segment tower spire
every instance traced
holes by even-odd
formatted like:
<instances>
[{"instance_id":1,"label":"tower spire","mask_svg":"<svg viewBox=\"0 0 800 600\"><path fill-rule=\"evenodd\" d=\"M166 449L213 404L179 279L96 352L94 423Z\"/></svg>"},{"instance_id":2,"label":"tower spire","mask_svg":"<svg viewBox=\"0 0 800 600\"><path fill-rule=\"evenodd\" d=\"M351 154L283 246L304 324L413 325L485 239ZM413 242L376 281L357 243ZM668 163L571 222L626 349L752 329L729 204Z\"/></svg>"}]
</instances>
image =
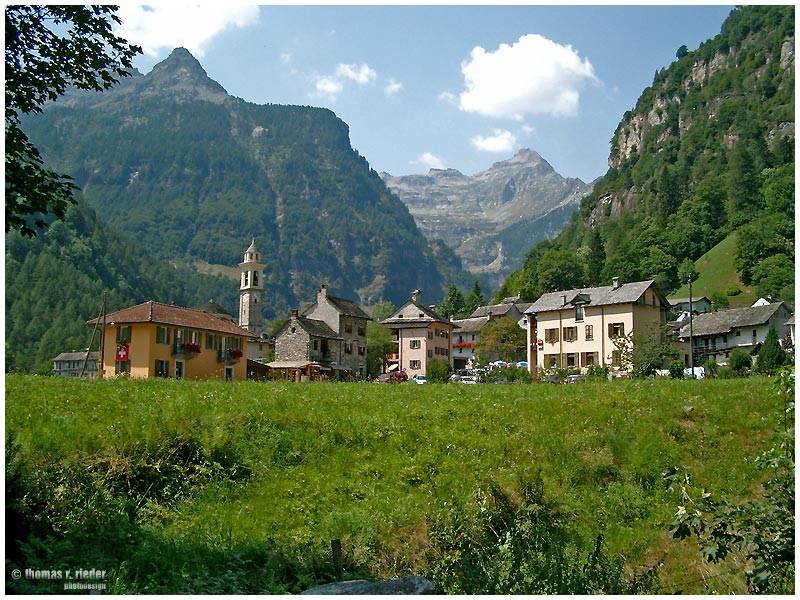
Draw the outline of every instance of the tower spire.
<instances>
[{"instance_id":1,"label":"tower spire","mask_svg":"<svg viewBox=\"0 0 800 600\"><path fill-rule=\"evenodd\" d=\"M263 333L263 271L264 265L260 261L260 252L255 243L255 238L253 237L250 246L245 250L243 261L239 263L240 271L240 283L238 325L249 331L254 337L261 337Z\"/></svg>"}]
</instances>

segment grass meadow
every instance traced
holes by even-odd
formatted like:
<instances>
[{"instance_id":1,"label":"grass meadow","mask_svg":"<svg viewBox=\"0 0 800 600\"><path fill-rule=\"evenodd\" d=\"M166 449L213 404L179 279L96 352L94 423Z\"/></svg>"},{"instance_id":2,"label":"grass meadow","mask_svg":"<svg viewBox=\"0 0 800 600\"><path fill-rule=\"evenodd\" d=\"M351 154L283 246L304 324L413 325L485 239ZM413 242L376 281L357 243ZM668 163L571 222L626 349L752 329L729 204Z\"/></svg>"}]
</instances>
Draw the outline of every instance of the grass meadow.
<instances>
[{"instance_id":1,"label":"grass meadow","mask_svg":"<svg viewBox=\"0 0 800 600\"><path fill-rule=\"evenodd\" d=\"M6 477L7 569L105 569L106 593L294 593L335 579L329 542L342 540L345 578L428 577L441 593L746 593L742 562L735 556L715 565L704 561L696 541L672 539L669 530L682 499L663 477L676 466L690 474L693 484L736 502L757 496L760 479L752 460L769 441L777 424L765 417L779 409L769 379L588 381L578 385L413 385L247 382L236 383L151 380L83 381L10 375L6 377ZM7 577L6 591L26 593L62 592L59 582Z\"/></svg>"}]
</instances>

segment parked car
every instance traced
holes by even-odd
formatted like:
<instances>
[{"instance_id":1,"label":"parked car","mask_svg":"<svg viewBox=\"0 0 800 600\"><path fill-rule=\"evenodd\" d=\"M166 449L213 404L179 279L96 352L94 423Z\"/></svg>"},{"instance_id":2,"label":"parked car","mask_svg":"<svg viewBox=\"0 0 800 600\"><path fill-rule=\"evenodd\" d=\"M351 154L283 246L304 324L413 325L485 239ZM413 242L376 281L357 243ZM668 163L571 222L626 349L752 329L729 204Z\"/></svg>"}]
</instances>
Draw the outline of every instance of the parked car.
<instances>
[{"instance_id":1,"label":"parked car","mask_svg":"<svg viewBox=\"0 0 800 600\"><path fill-rule=\"evenodd\" d=\"M480 380L480 374L477 370L462 369L458 369L450 378L450 382L456 382L466 384L477 384Z\"/></svg>"},{"instance_id":2,"label":"parked car","mask_svg":"<svg viewBox=\"0 0 800 600\"><path fill-rule=\"evenodd\" d=\"M424 375L416 375L412 378L415 383L420 384L426 384L427 382L427 377Z\"/></svg>"},{"instance_id":3,"label":"parked car","mask_svg":"<svg viewBox=\"0 0 800 600\"><path fill-rule=\"evenodd\" d=\"M386 372L388 373L383 373L378 376L374 381L378 383L398 383L402 380L398 378L398 374L395 372Z\"/></svg>"},{"instance_id":4,"label":"parked car","mask_svg":"<svg viewBox=\"0 0 800 600\"><path fill-rule=\"evenodd\" d=\"M408 376L406 372L404 371L398 371L394 373L397 378L397 380L401 382L408 381Z\"/></svg>"},{"instance_id":5,"label":"parked car","mask_svg":"<svg viewBox=\"0 0 800 600\"><path fill-rule=\"evenodd\" d=\"M547 375L539 380L540 383L550 383L557 384L563 381L560 376L553 374Z\"/></svg>"},{"instance_id":6,"label":"parked car","mask_svg":"<svg viewBox=\"0 0 800 600\"><path fill-rule=\"evenodd\" d=\"M564 383L568 384L572 384L580 382L584 380L584 375L574 374L573 375L569 375L564 379Z\"/></svg>"}]
</instances>

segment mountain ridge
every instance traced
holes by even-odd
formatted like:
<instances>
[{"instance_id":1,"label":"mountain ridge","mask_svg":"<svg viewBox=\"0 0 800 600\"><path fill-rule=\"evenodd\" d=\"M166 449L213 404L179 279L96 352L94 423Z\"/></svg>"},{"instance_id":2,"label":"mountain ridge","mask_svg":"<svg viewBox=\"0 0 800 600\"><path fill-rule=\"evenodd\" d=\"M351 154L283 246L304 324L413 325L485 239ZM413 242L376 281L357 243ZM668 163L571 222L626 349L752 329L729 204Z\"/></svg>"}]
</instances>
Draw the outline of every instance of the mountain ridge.
<instances>
[{"instance_id":1,"label":"mountain ridge","mask_svg":"<svg viewBox=\"0 0 800 600\"><path fill-rule=\"evenodd\" d=\"M431 169L424 175L394 176L383 171L380 176L408 207L422 233L429 239L441 238L451 247L473 274L484 274L498 286L507 274L521 264L525 251L530 244L556 235L568 221L570 213L577 209L582 198L591 191L593 185L574 178L564 178L535 150L521 148L509 159L495 162L489 168L469 176L455 169Z\"/></svg>"}]
</instances>

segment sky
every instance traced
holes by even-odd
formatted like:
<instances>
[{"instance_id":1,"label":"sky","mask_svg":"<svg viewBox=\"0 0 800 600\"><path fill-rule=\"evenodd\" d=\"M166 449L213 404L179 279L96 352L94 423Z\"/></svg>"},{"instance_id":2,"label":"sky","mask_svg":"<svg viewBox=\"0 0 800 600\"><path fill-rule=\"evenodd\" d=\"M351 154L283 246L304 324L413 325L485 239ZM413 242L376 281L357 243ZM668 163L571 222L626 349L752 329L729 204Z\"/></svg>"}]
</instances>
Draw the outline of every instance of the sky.
<instances>
[{"instance_id":1,"label":"sky","mask_svg":"<svg viewBox=\"0 0 800 600\"><path fill-rule=\"evenodd\" d=\"M683 44L691 51L718 34L733 5L524 5L487 6L463 4L422 5L250 5L220 2L190 6L167 3L146 6L123 3L117 13L123 24L114 30L120 36L144 48L133 64L144 74L178 47L187 48L199 61L207 73L232 95L257 104L290 104L328 108L349 125L351 144L376 171L399 175L427 173L430 168L452 168L471 176L527 147L538 152L559 174L589 182L605 174L613 131L660 69L668 67Z\"/></svg>"}]
</instances>

